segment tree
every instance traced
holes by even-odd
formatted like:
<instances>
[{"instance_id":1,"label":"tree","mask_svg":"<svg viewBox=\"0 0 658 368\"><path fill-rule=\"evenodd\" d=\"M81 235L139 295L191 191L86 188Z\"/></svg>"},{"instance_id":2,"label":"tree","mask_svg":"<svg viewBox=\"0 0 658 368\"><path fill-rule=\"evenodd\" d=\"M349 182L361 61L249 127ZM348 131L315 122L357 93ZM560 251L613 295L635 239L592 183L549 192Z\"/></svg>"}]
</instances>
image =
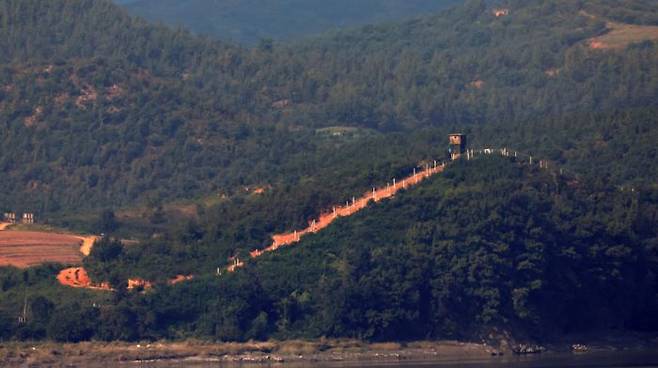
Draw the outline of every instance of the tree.
<instances>
[{"instance_id":1,"label":"tree","mask_svg":"<svg viewBox=\"0 0 658 368\"><path fill-rule=\"evenodd\" d=\"M97 225L97 229L101 232L105 233L109 233L115 231L119 225L117 221L114 213L112 210L106 209L101 212Z\"/></svg>"}]
</instances>

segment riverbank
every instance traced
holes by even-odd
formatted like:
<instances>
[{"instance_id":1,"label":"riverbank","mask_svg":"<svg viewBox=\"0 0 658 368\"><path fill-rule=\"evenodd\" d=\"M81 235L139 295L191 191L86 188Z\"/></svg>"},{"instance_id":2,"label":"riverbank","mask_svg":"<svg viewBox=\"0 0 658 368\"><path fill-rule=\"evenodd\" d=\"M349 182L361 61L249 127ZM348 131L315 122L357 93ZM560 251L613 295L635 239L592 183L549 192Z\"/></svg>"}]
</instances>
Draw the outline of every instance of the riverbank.
<instances>
[{"instance_id":1,"label":"riverbank","mask_svg":"<svg viewBox=\"0 0 658 368\"><path fill-rule=\"evenodd\" d=\"M304 341L228 343L213 343L198 341L134 343L113 342L109 343L95 342L86 342L75 344L37 343L12 343L0 345L0 366L9 367L31 365L62 366L113 366L120 363L126 364L152 363L170 364L181 363L189 364L226 363L256 363L361 362L449 359L473 359L489 357L496 350L484 344L458 342L454 341L400 343L382 343L370 344L354 340L318 340L316 341Z\"/></svg>"},{"instance_id":2,"label":"riverbank","mask_svg":"<svg viewBox=\"0 0 658 368\"><path fill-rule=\"evenodd\" d=\"M40 366L65 367L101 367L121 365L140 365L147 364L155 366L183 365L188 366L216 364L261 364L284 363L292 365L341 364L370 364L413 361L435 362L484 360L496 355L508 357L514 354L509 351L500 351L488 344L451 341L397 343L367 343L355 340L322 340L312 341L279 341L236 343L213 343L200 341L128 343L122 342L86 342L75 344L37 343L14 343L0 344L0 367ZM586 343L590 353L603 351L638 350L658 351L658 339L654 336L624 335L619 337L601 338L587 341L570 339L546 345L549 352L569 352L573 343Z\"/></svg>"}]
</instances>

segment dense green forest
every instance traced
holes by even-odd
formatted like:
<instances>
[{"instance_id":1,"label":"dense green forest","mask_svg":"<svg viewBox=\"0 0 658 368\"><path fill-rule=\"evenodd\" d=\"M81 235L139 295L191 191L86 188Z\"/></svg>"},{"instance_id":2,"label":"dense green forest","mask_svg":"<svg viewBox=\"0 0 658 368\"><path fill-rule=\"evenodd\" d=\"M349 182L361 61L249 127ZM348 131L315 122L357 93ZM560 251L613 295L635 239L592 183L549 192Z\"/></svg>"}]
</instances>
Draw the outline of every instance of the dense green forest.
<instances>
[{"instance_id":1,"label":"dense green forest","mask_svg":"<svg viewBox=\"0 0 658 368\"><path fill-rule=\"evenodd\" d=\"M566 333L603 329L628 329L649 330L657 328L658 288L658 191L634 191L605 187L568 177L494 156L456 163L437 178L338 223L327 230L304 239L299 245L263 257L237 273L216 277L210 273L175 287L161 286L145 294L120 290L112 295L97 294L97 299L65 300L54 281L37 283L37 273L49 274L51 268L43 267L24 272L5 270L1 307L4 337L46 337L61 340L199 337L223 340L343 336L376 340L434 338L474 338L497 326L528 337L543 340ZM95 247L90 262L101 262L110 268L124 267L115 261L128 249L107 239ZM27 285L31 314L30 324L18 326L10 319ZM200 246L188 238L186 245L191 251Z\"/></svg>"},{"instance_id":2,"label":"dense green forest","mask_svg":"<svg viewBox=\"0 0 658 368\"><path fill-rule=\"evenodd\" d=\"M146 279L164 281L175 274L212 273L232 256L246 257L249 251L269 245L271 234L303 227L320 212L357 194L341 188L363 187L365 191L369 183L381 183L390 178L407 176L412 168L403 164L430 158L422 156L422 152L436 150L436 158L440 153L442 146L432 148L434 142L444 139L445 134L428 131L422 131L412 136L394 135L372 140L366 145L344 150L333 158L339 162L349 161L351 157L368 157L388 154L389 165L372 167L367 160L352 160L354 166L348 179L335 177L331 171L321 171L303 184L273 190L261 196L245 194L211 206L202 206L199 219L190 219L176 224L174 233L167 233L167 240L144 241L141 247L126 247L115 264L87 259L87 267L99 280L115 280L119 283L128 278L138 276ZM551 166L576 180L584 180L598 188L622 190L655 191L658 175L656 142L658 138L658 110L628 112L623 114L582 116L539 122L529 128L518 126L511 132L495 126L477 129L471 133L475 144L484 139L495 147L515 147L524 136L525 145L517 148L521 151L549 161ZM534 128L546 133L537 135L539 143L531 139ZM578 124L579 130L563 128ZM415 143L413 151L406 150Z\"/></svg>"},{"instance_id":3,"label":"dense green forest","mask_svg":"<svg viewBox=\"0 0 658 368\"><path fill-rule=\"evenodd\" d=\"M624 52L588 50L584 39L602 32L605 23L579 14L578 10L590 2L550 1L510 2L511 15L496 19L485 2L474 1L437 15L403 23L345 31L296 44L245 49L154 26L131 17L106 0L86 0L41 2L4 0L0 9L0 38L2 70L0 74L0 165L5 175L0 201L3 207L32 210L45 219L50 214L138 203L161 203L177 198L192 198L234 192L243 186L270 185L277 187L300 184L317 170L307 162L325 162L335 145L322 128L353 127L360 131L338 142L342 147L367 145L372 136L434 127L441 130L496 123L503 125L577 113L655 107L658 87L656 46L650 42L629 46ZM388 155L369 157L372 166L387 165ZM351 167L337 160L338 166L326 169L340 175ZM351 186L352 191L363 190L363 186Z\"/></svg>"},{"instance_id":4,"label":"dense green forest","mask_svg":"<svg viewBox=\"0 0 658 368\"><path fill-rule=\"evenodd\" d=\"M586 40L607 32L604 20L652 25L658 10L648 1L507 1L508 16L496 17L487 1L472 1L438 14L407 21L340 31L288 44L265 42L248 48L146 23L106 0L0 0L0 210L34 211L42 221L107 234L84 262L94 280L111 282L118 290L108 294L65 289L54 280L59 264L26 269L0 268L0 339L53 339L62 341L199 337L226 340L334 336L348 336L368 339L475 338L494 326L537 339L597 329L657 329L658 203L658 44L648 41L631 44L622 50L591 50ZM464 131L474 147L507 147L548 160L563 171L540 171L499 157L456 163L436 179L304 239L299 245L248 263L240 272L216 278L215 271L231 258L265 246L273 233L299 228L321 211L411 171L425 160L445 157L447 132ZM128 276L156 281L156 289L142 294L123 289ZM170 219L163 210L174 201L194 205L194 216ZM175 274L195 274L194 281L171 287L164 282ZM25 300L29 310L29 324L16 324ZM123 246L114 238L139 237L138 246ZM115 214L132 210L139 213L139 223ZM267 189L261 196L252 192L257 186Z\"/></svg>"},{"instance_id":5,"label":"dense green forest","mask_svg":"<svg viewBox=\"0 0 658 368\"><path fill-rule=\"evenodd\" d=\"M134 0L129 2L126 7L131 13L153 21L159 21L172 25L181 25L196 33L206 35L219 39L254 45L263 40L285 40L298 39L330 30L405 18L438 12L439 10L461 2L461 0L362 0L358 1L340 0L329 1L313 0L242 0L238 1L224 0L188 0L184 1L168 0Z\"/></svg>"}]
</instances>

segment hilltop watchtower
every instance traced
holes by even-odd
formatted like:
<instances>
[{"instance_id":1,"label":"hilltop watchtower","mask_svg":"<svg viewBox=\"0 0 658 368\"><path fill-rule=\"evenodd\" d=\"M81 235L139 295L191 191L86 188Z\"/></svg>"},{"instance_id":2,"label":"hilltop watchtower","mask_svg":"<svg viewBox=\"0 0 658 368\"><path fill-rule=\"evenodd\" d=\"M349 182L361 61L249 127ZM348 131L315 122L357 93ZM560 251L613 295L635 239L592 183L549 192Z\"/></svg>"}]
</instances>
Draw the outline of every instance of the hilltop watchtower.
<instances>
[{"instance_id":1,"label":"hilltop watchtower","mask_svg":"<svg viewBox=\"0 0 658 368\"><path fill-rule=\"evenodd\" d=\"M467 138L465 134L458 133L454 133L449 135L449 152L451 160L455 160L459 158L463 154L466 152L467 142Z\"/></svg>"}]
</instances>

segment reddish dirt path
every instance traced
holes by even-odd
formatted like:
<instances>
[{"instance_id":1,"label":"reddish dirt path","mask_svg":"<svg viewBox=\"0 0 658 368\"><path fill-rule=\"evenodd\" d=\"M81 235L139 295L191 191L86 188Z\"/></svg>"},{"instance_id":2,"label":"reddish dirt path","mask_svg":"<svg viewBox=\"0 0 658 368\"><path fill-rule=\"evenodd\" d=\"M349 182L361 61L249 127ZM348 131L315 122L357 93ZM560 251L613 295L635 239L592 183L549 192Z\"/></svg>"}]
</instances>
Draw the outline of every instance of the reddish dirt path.
<instances>
[{"instance_id":1,"label":"reddish dirt path","mask_svg":"<svg viewBox=\"0 0 658 368\"><path fill-rule=\"evenodd\" d=\"M170 285L174 285L183 282L188 281L193 279L195 277L192 275L178 275L168 281L169 286Z\"/></svg>"},{"instance_id":2,"label":"reddish dirt path","mask_svg":"<svg viewBox=\"0 0 658 368\"><path fill-rule=\"evenodd\" d=\"M256 258L267 252L274 251L282 247L291 245L300 241L303 236L312 233L316 233L326 228L338 218L350 216L360 211L368 206L371 201L376 202L393 197L398 192L412 186L416 185L425 179L443 171L446 164L437 165L436 162L433 167L429 166L424 170L413 174L403 180L388 184L386 188L383 188L366 193L359 198L354 198L343 206L334 207L332 211L321 214L318 219L310 221L308 227L304 229L282 234L277 234L272 237L273 241L271 245L261 250L255 250L250 253L252 258ZM229 272L233 271L243 264L235 265L229 267Z\"/></svg>"},{"instance_id":3,"label":"reddish dirt path","mask_svg":"<svg viewBox=\"0 0 658 368\"><path fill-rule=\"evenodd\" d=\"M82 258L80 251L80 239L76 236L64 234L24 231L2 231L0 234L0 267L5 266L12 266L24 268L48 262L55 262L67 264L77 264L81 262Z\"/></svg>"},{"instance_id":4,"label":"reddish dirt path","mask_svg":"<svg viewBox=\"0 0 658 368\"><path fill-rule=\"evenodd\" d=\"M108 283L102 283L97 285L93 284L86 271L81 267L74 267L72 268L68 268L63 270L58 274L57 279L62 285L71 287L76 288L81 288L101 290L105 290L107 291L112 290Z\"/></svg>"},{"instance_id":5,"label":"reddish dirt path","mask_svg":"<svg viewBox=\"0 0 658 368\"><path fill-rule=\"evenodd\" d=\"M392 197L398 192L413 186L432 176L441 172L445 169L445 164L437 164L435 161L433 166L427 165L425 169L400 180L388 184L386 188L374 189L364 194L359 198L354 198L343 206L336 206L329 212L322 213L318 219L312 220L307 228L289 233L277 234L272 236L272 244L265 249L252 251L250 254L252 258L256 258L268 252L274 251L282 247L292 245L300 241L303 236L312 233L316 233L326 228L338 218L350 216L364 209L372 202L378 202ZM73 287L106 290L112 290L107 283L96 285L92 283L84 269L79 267L62 270L57 278L61 284ZM141 279L128 279L128 290L140 287L146 290L152 288L153 284L149 281ZM171 285L191 280L193 276L178 275L167 282ZM232 272L244 266L244 262L235 259L227 268L227 272Z\"/></svg>"},{"instance_id":6,"label":"reddish dirt path","mask_svg":"<svg viewBox=\"0 0 658 368\"><path fill-rule=\"evenodd\" d=\"M81 288L106 291L115 291L111 287L109 283L105 282L98 284L93 283L85 269L82 267L72 267L61 270L57 277L57 279L61 285L77 288ZM138 278L128 279L126 287L129 290L140 288L147 290L153 288L153 283L147 280ZM179 275L167 282L171 285L192 279L192 276Z\"/></svg>"}]
</instances>

